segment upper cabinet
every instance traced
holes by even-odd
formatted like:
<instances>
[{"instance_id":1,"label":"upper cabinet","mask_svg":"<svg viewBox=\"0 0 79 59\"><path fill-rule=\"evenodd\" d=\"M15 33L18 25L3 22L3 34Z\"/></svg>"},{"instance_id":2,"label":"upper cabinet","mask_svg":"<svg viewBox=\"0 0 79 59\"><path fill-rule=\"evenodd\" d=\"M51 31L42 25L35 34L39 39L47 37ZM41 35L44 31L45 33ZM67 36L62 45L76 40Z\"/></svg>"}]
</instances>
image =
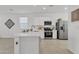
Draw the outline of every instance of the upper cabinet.
<instances>
[{"instance_id":1,"label":"upper cabinet","mask_svg":"<svg viewBox=\"0 0 79 59\"><path fill-rule=\"evenodd\" d=\"M72 22L77 21L79 21L79 9L77 9L71 12L71 20Z\"/></svg>"}]
</instances>

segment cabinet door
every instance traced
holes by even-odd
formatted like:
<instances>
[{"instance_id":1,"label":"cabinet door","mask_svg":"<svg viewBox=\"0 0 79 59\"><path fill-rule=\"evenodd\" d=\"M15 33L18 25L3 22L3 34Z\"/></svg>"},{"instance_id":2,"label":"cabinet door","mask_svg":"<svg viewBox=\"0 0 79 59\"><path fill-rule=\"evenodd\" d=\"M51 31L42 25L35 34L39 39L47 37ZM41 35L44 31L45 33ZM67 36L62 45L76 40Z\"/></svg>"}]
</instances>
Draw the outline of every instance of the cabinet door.
<instances>
[{"instance_id":1,"label":"cabinet door","mask_svg":"<svg viewBox=\"0 0 79 59\"><path fill-rule=\"evenodd\" d=\"M14 44L14 52L15 54L19 54L19 37L17 37L16 39L15 37Z\"/></svg>"},{"instance_id":2,"label":"cabinet door","mask_svg":"<svg viewBox=\"0 0 79 59\"><path fill-rule=\"evenodd\" d=\"M12 38L0 38L0 54L13 54L14 52L14 39Z\"/></svg>"},{"instance_id":3,"label":"cabinet door","mask_svg":"<svg viewBox=\"0 0 79 59\"><path fill-rule=\"evenodd\" d=\"M22 54L35 54L39 53L39 38L37 37L20 37L19 40L19 53Z\"/></svg>"}]
</instances>

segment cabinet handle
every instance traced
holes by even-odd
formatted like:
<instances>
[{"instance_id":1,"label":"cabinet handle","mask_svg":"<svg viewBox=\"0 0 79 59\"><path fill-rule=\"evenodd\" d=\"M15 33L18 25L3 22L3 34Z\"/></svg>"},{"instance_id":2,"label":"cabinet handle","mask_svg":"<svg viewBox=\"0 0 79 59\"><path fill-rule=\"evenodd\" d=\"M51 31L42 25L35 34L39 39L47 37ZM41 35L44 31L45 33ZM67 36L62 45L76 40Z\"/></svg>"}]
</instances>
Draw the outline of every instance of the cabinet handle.
<instances>
[{"instance_id":1,"label":"cabinet handle","mask_svg":"<svg viewBox=\"0 0 79 59\"><path fill-rule=\"evenodd\" d=\"M16 46L18 43L19 42L16 42Z\"/></svg>"}]
</instances>

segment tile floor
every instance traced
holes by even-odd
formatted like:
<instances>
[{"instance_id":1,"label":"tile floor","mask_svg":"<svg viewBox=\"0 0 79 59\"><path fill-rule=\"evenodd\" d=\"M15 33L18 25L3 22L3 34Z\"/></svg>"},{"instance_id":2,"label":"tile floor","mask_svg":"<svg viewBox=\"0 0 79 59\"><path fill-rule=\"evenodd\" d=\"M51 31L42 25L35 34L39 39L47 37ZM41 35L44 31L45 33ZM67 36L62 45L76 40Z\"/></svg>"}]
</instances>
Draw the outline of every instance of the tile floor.
<instances>
[{"instance_id":1,"label":"tile floor","mask_svg":"<svg viewBox=\"0 0 79 59\"><path fill-rule=\"evenodd\" d=\"M68 45L67 47L68 41L69 40L60 40L56 39L48 40L43 39L45 40L41 40L40 45L40 53L43 54L72 54L72 52L68 50Z\"/></svg>"}]
</instances>

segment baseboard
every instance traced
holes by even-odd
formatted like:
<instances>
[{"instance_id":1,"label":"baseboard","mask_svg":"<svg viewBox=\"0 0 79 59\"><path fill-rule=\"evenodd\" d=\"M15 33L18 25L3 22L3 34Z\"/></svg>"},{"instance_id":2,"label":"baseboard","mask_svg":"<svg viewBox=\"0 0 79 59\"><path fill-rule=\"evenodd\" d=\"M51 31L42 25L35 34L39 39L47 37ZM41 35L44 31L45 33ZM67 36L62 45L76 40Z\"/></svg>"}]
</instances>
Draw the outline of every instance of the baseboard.
<instances>
[{"instance_id":1,"label":"baseboard","mask_svg":"<svg viewBox=\"0 0 79 59\"><path fill-rule=\"evenodd\" d=\"M71 49L67 49L71 54L75 54Z\"/></svg>"}]
</instances>

